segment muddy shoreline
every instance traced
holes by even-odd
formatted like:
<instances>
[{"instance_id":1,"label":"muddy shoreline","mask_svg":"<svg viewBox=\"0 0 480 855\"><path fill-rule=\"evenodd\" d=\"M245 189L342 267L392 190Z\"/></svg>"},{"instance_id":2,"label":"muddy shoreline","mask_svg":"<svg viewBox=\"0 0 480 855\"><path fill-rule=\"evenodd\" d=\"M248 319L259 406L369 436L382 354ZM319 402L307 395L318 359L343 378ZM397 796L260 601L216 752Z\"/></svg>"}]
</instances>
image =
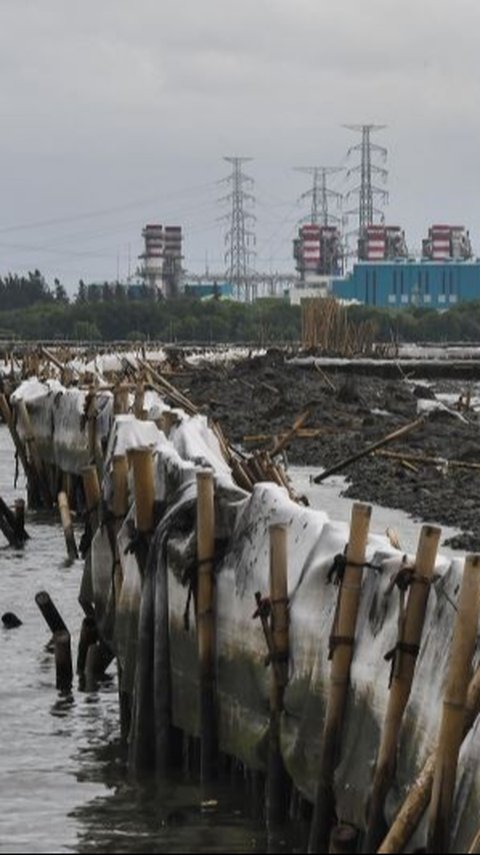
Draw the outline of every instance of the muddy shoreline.
<instances>
[{"instance_id":1,"label":"muddy shoreline","mask_svg":"<svg viewBox=\"0 0 480 855\"><path fill-rule=\"evenodd\" d=\"M287 454L289 462L300 465L328 467L416 418L419 411L438 406L438 410L429 413L424 424L388 448L407 459L370 456L352 465L342 473L349 480L346 496L404 510L424 521L435 521L460 529L463 533L452 545L467 550L480 550L480 469L455 467L410 460L422 456L468 464L480 464L480 401L477 410L475 396L480 393L480 383L474 382L478 366L468 362L453 378L450 364L441 374L424 363L422 372L412 366L408 372L392 363L383 377L377 368L365 374L365 365L331 365L319 371L314 365L297 365L287 361L281 351L270 351L264 356L256 356L229 366L200 365L193 369L186 366L175 378L175 384L212 418L218 419L230 441L246 450L272 446L272 438L288 431L298 416L308 409L310 414L304 425L305 435L289 444ZM471 395L471 407L458 406L458 398Z\"/></svg>"}]
</instances>

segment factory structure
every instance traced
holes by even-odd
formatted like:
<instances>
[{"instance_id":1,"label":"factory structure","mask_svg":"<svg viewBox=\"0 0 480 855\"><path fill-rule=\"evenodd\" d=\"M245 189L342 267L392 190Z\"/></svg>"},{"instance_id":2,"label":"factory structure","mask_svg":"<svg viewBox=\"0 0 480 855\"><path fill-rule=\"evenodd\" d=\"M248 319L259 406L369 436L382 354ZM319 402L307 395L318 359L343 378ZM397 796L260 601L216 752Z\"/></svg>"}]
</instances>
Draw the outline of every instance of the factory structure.
<instances>
[{"instance_id":1,"label":"factory structure","mask_svg":"<svg viewBox=\"0 0 480 855\"><path fill-rule=\"evenodd\" d=\"M144 242L144 250L139 257L141 264L138 270L138 274L143 282L154 295L158 297L170 298L178 296L181 290L182 270L182 228L178 226L165 226L158 224L147 224L142 231Z\"/></svg>"},{"instance_id":2,"label":"factory structure","mask_svg":"<svg viewBox=\"0 0 480 855\"><path fill-rule=\"evenodd\" d=\"M359 239L358 261L354 265L352 271L343 277L331 277L329 285L330 293L341 299L378 307L401 308L416 306L428 308L446 309L459 302L480 299L480 261L473 258L469 233L463 226L441 224L430 227L427 237L422 241L422 253L420 258L411 257L408 253L403 233L399 228L371 227Z\"/></svg>"}]
</instances>

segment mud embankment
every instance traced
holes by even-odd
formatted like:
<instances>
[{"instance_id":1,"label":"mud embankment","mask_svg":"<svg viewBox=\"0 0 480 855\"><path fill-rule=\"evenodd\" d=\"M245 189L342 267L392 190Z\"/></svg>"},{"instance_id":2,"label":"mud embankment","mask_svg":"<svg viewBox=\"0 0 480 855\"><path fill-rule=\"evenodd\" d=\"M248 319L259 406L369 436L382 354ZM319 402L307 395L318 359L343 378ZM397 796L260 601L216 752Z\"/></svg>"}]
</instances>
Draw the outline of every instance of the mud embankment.
<instances>
[{"instance_id":1,"label":"mud embankment","mask_svg":"<svg viewBox=\"0 0 480 855\"><path fill-rule=\"evenodd\" d=\"M354 365L347 371L329 366L326 375L314 367L288 364L280 352L270 352L264 357L255 357L230 366L199 366L194 369L186 368L175 377L175 383L210 416L219 420L231 441L246 449L272 445L272 437L286 433L299 415L308 409L311 413L303 426L305 434L288 445L288 460L294 464L328 467L416 418L419 410L433 405L437 395L442 395L440 406L449 408L430 412L424 424L406 437L388 447L389 451L404 455L404 459L371 455L344 470L349 482L346 496L401 509L425 521L433 521L461 529L465 533L452 544L466 550L480 550L480 469L429 463L410 458L431 457L467 464L480 464L480 409L475 409L476 384L461 374L453 380L448 365L443 375L426 381L398 367L389 366L389 377L358 373ZM457 410L456 401L469 390L474 404L468 409ZM422 374L432 378L430 366Z\"/></svg>"}]
</instances>

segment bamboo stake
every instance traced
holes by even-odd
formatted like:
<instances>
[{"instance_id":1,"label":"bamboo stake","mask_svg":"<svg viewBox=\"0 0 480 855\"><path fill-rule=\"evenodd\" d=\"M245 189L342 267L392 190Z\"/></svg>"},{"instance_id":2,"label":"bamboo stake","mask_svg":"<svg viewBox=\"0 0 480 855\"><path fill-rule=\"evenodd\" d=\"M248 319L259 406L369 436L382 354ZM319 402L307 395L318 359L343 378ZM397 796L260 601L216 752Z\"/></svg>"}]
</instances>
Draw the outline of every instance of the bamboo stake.
<instances>
[{"instance_id":1,"label":"bamboo stake","mask_svg":"<svg viewBox=\"0 0 480 855\"><path fill-rule=\"evenodd\" d=\"M131 456L133 471L135 500L136 508L136 525L139 533L149 535L153 532L154 524L155 482L153 453L151 448L136 448L129 452Z\"/></svg>"},{"instance_id":2,"label":"bamboo stake","mask_svg":"<svg viewBox=\"0 0 480 855\"><path fill-rule=\"evenodd\" d=\"M91 528L92 536L100 524L100 514L101 492L97 469L94 465L86 466L82 471L82 477L87 511Z\"/></svg>"},{"instance_id":3,"label":"bamboo stake","mask_svg":"<svg viewBox=\"0 0 480 855\"><path fill-rule=\"evenodd\" d=\"M114 415L128 414L129 404L129 390L128 385L121 383L114 387L113 394L114 399L113 408Z\"/></svg>"},{"instance_id":4,"label":"bamboo stake","mask_svg":"<svg viewBox=\"0 0 480 855\"><path fill-rule=\"evenodd\" d=\"M209 471L197 472L197 548L198 570L197 605L197 638L200 673L200 719L201 741L201 782L209 782L215 774L217 748L216 709L215 649L214 578L215 525L214 504L214 486L213 473Z\"/></svg>"},{"instance_id":5,"label":"bamboo stake","mask_svg":"<svg viewBox=\"0 0 480 855\"><path fill-rule=\"evenodd\" d=\"M270 716L267 779L267 819L269 826L278 824L286 818L289 790L289 781L283 761L280 743L280 720L284 705L284 694L288 681L289 637L288 586L287 530L285 525L271 525L270 530L270 587L271 627L273 651L272 674L270 701Z\"/></svg>"},{"instance_id":6,"label":"bamboo stake","mask_svg":"<svg viewBox=\"0 0 480 855\"><path fill-rule=\"evenodd\" d=\"M43 481L38 480L37 474L28 457L26 448L24 443L21 439L15 426L12 412L10 407L4 394L0 394L0 412L4 421L8 428L18 456L22 464L28 485L29 493L29 501L33 506L37 506L41 504L43 499L49 498L46 507L49 507L50 499L49 495L44 497L42 493L42 486L45 491L46 487Z\"/></svg>"},{"instance_id":7,"label":"bamboo stake","mask_svg":"<svg viewBox=\"0 0 480 855\"><path fill-rule=\"evenodd\" d=\"M327 850L334 811L333 777L339 756L344 713L348 694L350 670L354 652L355 633L361 593L363 569L371 512L371 507L364 504L354 503L352 510L350 537L347 549L345 573L339 590L336 618L331 640L332 644L330 683L324 726L318 783L309 843L309 853L323 852Z\"/></svg>"},{"instance_id":8,"label":"bamboo stake","mask_svg":"<svg viewBox=\"0 0 480 855\"><path fill-rule=\"evenodd\" d=\"M69 505L68 498L65 492L60 492L58 496L58 505L60 513L62 525L64 533L68 556L71 561L78 559L79 555L77 549Z\"/></svg>"},{"instance_id":9,"label":"bamboo stake","mask_svg":"<svg viewBox=\"0 0 480 855\"><path fill-rule=\"evenodd\" d=\"M449 852L450 825L458 759L464 731L466 702L469 682L471 675L472 659L476 642L480 609L480 555L467 555L458 602L458 608L454 630L437 752L429 818L428 851L434 853Z\"/></svg>"},{"instance_id":10,"label":"bamboo stake","mask_svg":"<svg viewBox=\"0 0 480 855\"><path fill-rule=\"evenodd\" d=\"M420 646L427 605L441 532L440 528L423 525L418 544L414 572L412 576L409 596L404 615L400 623L395 658L393 664L391 685L388 703L375 771L368 813L367 828L363 852L374 852L382 840L386 830L384 815L384 804L394 777L399 737L402 720L410 694L414 676L417 655Z\"/></svg>"},{"instance_id":11,"label":"bamboo stake","mask_svg":"<svg viewBox=\"0 0 480 855\"><path fill-rule=\"evenodd\" d=\"M480 853L480 829L479 829L469 849L469 853Z\"/></svg>"},{"instance_id":12,"label":"bamboo stake","mask_svg":"<svg viewBox=\"0 0 480 855\"><path fill-rule=\"evenodd\" d=\"M348 466L380 448L386 444L397 440L424 424L425 418L420 416L420 418L391 433L380 440L367 446L361 451L341 461L328 469L313 479L314 483L320 483L332 475L344 469Z\"/></svg>"},{"instance_id":13,"label":"bamboo stake","mask_svg":"<svg viewBox=\"0 0 480 855\"><path fill-rule=\"evenodd\" d=\"M436 752L434 749L428 757L410 790L396 818L384 840L378 850L379 853L385 853L389 855L403 851L418 826L430 800L432 789L436 758ZM466 704L466 713L463 734L463 740L472 728L480 712L480 667L478 667L469 685Z\"/></svg>"},{"instance_id":14,"label":"bamboo stake","mask_svg":"<svg viewBox=\"0 0 480 855\"><path fill-rule=\"evenodd\" d=\"M143 381L139 381L136 386L134 397L134 414L136 418L140 420L145 420L143 415L144 411L145 387Z\"/></svg>"}]
</instances>

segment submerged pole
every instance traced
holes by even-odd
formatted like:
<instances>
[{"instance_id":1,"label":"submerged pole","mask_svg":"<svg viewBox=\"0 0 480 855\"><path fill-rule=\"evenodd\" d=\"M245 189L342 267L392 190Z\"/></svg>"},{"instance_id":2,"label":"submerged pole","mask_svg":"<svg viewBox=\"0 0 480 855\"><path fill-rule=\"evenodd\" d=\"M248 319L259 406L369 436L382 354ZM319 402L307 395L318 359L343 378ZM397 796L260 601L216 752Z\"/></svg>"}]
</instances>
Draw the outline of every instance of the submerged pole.
<instances>
[{"instance_id":1,"label":"submerged pole","mask_svg":"<svg viewBox=\"0 0 480 855\"><path fill-rule=\"evenodd\" d=\"M63 620L47 591L40 591L35 597L35 601L52 633L61 632L68 632L67 628Z\"/></svg>"},{"instance_id":2,"label":"submerged pole","mask_svg":"<svg viewBox=\"0 0 480 855\"><path fill-rule=\"evenodd\" d=\"M73 674L70 633L64 630L54 632L54 649L56 669L56 688L60 691L70 691L73 681Z\"/></svg>"},{"instance_id":3,"label":"submerged pole","mask_svg":"<svg viewBox=\"0 0 480 855\"><path fill-rule=\"evenodd\" d=\"M204 784L213 778L216 770L217 741L216 720L215 629L214 598L214 584L215 519L214 508L214 480L212 471L197 472L197 559L198 563L197 590L197 636L200 676L200 723L201 745L201 779Z\"/></svg>"},{"instance_id":4,"label":"submerged pole","mask_svg":"<svg viewBox=\"0 0 480 855\"><path fill-rule=\"evenodd\" d=\"M75 561L79 556L77 548L70 510L67 494L63 491L58 494L58 505L63 529L64 533L68 556L71 561Z\"/></svg>"}]
</instances>

